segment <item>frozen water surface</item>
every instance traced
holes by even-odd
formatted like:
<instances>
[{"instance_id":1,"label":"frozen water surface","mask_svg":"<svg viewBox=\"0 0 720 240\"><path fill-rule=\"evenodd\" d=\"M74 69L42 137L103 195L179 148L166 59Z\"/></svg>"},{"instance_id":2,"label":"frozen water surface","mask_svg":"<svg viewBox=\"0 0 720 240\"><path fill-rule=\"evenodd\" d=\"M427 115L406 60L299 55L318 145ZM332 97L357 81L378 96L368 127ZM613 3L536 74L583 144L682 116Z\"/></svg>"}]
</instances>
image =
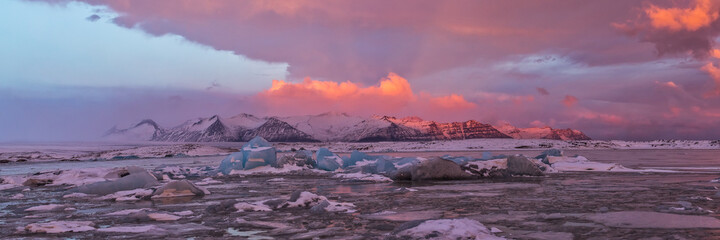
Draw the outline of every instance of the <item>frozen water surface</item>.
<instances>
[{"instance_id":1,"label":"frozen water surface","mask_svg":"<svg viewBox=\"0 0 720 240\"><path fill-rule=\"evenodd\" d=\"M243 175L218 175L205 167L216 168L226 156L144 158L121 160L28 162L1 164L0 174L6 176L60 169L111 168L126 166L140 166L158 175L160 186L175 180L186 180L208 191L204 196L169 197L163 198L141 197L130 202L106 199L102 196L73 194L67 185L21 186L0 191L0 238L65 238L88 239L153 238L223 238L240 237L260 239L367 238L373 239L420 238L442 234L446 236L479 236L515 239L626 239L659 238L711 239L720 237L720 202L718 175L720 150L587 150L569 149L564 151L566 156L580 155L597 162L616 163L632 168L649 168L674 170L678 172L560 172L538 177L513 177L458 181L388 182L352 181L324 171L290 168L298 171L259 171ZM384 152L381 154L395 157L466 156L476 158L488 157L483 151ZM491 155L522 153L527 156L538 156L543 149L528 150L492 150ZM239 211L236 206L263 207ZM349 155L351 151L332 151L342 156ZM346 206L342 211L333 207Z\"/></svg>"}]
</instances>

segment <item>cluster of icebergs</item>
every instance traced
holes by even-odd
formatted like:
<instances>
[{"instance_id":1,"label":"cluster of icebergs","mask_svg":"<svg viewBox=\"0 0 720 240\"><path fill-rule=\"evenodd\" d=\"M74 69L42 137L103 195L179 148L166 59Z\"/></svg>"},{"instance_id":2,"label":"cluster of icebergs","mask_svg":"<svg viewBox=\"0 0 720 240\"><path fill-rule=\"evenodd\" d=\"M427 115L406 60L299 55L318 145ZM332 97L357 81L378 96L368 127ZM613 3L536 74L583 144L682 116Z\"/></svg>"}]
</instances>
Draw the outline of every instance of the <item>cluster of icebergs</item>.
<instances>
[{"instance_id":1,"label":"cluster of icebergs","mask_svg":"<svg viewBox=\"0 0 720 240\"><path fill-rule=\"evenodd\" d=\"M241 151L232 153L221 162L218 171L225 175L254 173L252 172L278 173L284 170L293 171L307 169L312 169L337 173L335 177L373 181L404 180L420 181L425 180L442 180L473 179L487 177L503 177L523 175L538 176L548 173L567 171L642 171L626 168L618 164L593 162L581 156L564 156L561 150L553 149L547 150L535 157L527 157L520 155L509 156L501 155L494 156L488 152L483 153L481 158L445 156L428 158L416 157L392 157L384 155L369 155L355 150L348 156L339 156L324 148L320 148L314 153L308 150L300 150L288 155L278 158L277 151L271 144L261 137L256 137L242 147Z\"/></svg>"}]
</instances>

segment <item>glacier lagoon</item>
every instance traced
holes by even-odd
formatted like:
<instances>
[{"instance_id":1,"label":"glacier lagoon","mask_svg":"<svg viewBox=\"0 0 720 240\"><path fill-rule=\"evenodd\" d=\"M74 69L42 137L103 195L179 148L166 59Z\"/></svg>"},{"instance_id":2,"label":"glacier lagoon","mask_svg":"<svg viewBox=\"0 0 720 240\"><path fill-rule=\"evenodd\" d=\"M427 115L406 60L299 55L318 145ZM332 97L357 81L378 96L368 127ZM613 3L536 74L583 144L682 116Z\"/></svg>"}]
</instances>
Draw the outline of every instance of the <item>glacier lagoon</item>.
<instances>
[{"instance_id":1,"label":"glacier lagoon","mask_svg":"<svg viewBox=\"0 0 720 240\"><path fill-rule=\"evenodd\" d=\"M22 186L0 190L0 235L13 238L34 237L115 238L138 237L227 237L242 236L259 239L268 238L392 238L415 231L407 224L442 219L457 219L465 226L477 226L470 223L476 222L487 228L492 236L513 239L641 238L674 236L692 239L703 239L716 237L720 228L716 212L720 207L716 179L720 170L720 161L715 160L720 150L703 149L563 149L566 155L581 155L592 161L603 163L617 163L631 169L654 169L662 171L620 172L587 172L567 171L536 177L493 178L459 181L391 181L317 170L259 171L243 175L206 175L219 165L227 153L218 153L208 156L165 156L153 158L64 161L50 160L5 163L0 165L0 173L3 177L32 175L43 171L95 169L140 166L161 177L161 182L172 180L188 180L211 193L200 197L163 198L145 198L137 192L122 198L102 199L98 196L70 195L67 185ZM538 148L476 150L466 148L461 150L377 152L367 154L397 157L465 156L481 158L486 151L492 154L536 156L545 149ZM299 192L308 197L307 206L281 207ZM279 156L290 151L286 146L316 150L318 145L278 143ZM349 151L336 151L343 146L337 146L332 150L341 156L350 155ZM225 148L236 147L229 143L209 145ZM317 208L324 200L329 206ZM43 233L53 228L59 233ZM143 147L139 144L125 147Z\"/></svg>"}]
</instances>

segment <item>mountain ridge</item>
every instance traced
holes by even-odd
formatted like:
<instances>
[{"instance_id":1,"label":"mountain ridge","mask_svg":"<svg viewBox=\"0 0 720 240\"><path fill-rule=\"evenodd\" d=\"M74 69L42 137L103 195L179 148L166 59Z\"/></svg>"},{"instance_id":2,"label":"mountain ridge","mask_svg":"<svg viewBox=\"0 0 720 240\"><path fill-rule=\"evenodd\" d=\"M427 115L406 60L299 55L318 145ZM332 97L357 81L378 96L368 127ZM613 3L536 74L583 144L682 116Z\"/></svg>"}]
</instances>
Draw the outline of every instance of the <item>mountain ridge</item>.
<instances>
[{"instance_id":1,"label":"mountain ridge","mask_svg":"<svg viewBox=\"0 0 720 240\"><path fill-rule=\"evenodd\" d=\"M324 114L282 117L261 117L244 113L227 118L214 115L208 118L200 118L188 121L175 127L165 129L150 119L146 119L126 129L118 129L114 127L106 132L103 139L110 140L142 141L191 142L241 142L260 136L275 142L357 142L404 141L456 140L482 138L550 139L565 140L589 140L590 138L580 131L575 129L531 128L519 128L506 124L495 126L472 120L460 122L441 122L424 120L414 116L401 118L375 115L367 118L349 115L345 113L328 112Z\"/></svg>"}]
</instances>

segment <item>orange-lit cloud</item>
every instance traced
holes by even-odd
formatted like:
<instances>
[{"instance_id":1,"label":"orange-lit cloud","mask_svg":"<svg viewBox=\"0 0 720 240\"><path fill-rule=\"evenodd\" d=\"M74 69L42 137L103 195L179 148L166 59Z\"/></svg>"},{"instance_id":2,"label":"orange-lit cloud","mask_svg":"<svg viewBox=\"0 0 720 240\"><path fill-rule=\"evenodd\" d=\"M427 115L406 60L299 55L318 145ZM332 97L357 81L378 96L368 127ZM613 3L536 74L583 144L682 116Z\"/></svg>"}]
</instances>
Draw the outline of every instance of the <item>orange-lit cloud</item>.
<instances>
[{"instance_id":1,"label":"orange-lit cloud","mask_svg":"<svg viewBox=\"0 0 720 240\"><path fill-rule=\"evenodd\" d=\"M708 62L710 63L705 64L701 69L709 74L710 76L713 80L715 84L715 89L710 93L708 94L713 95L720 95L720 68L716 67L712 62Z\"/></svg>"},{"instance_id":2,"label":"orange-lit cloud","mask_svg":"<svg viewBox=\"0 0 720 240\"><path fill-rule=\"evenodd\" d=\"M306 114L315 112L334 111L339 111L357 114L395 114L399 113L408 114L422 113L426 115L461 110L475 109L476 104L468 101L460 94L451 94L443 96L434 96L428 93L414 93L409 82L404 78L394 73L390 73L387 77L381 79L377 85L366 86L348 81L344 82L323 81L306 78L301 83L294 83L275 79L269 89L258 94L258 99L268 107L268 111L286 114Z\"/></svg>"},{"instance_id":3,"label":"orange-lit cloud","mask_svg":"<svg viewBox=\"0 0 720 240\"><path fill-rule=\"evenodd\" d=\"M571 107L575 105L578 101L577 97L569 95L566 95L564 99L563 98L562 103L568 107Z\"/></svg>"},{"instance_id":4,"label":"orange-lit cloud","mask_svg":"<svg viewBox=\"0 0 720 240\"><path fill-rule=\"evenodd\" d=\"M440 107L450 109L470 109L476 107L476 104L469 102L461 95L451 94L451 95L439 97L430 98L430 102Z\"/></svg>"},{"instance_id":5,"label":"orange-lit cloud","mask_svg":"<svg viewBox=\"0 0 720 240\"><path fill-rule=\"evenodd\" d=\"M719 17L718 9L715 2L710 0L696 0L694 8L662 8L655 5L652 5L644 11L651 20L651 25L656 28L665 29L672 31L679 31L681 30L694 31L709 25Z\"/></svg>"},{"instance_id":6,"label":"orange-lit cloud","mask_svg":"<svg viewBox=\"0 0 720 240\"><path fill-rule=\"evenodd\" d=\"M661 86L672 88L674 88L676 89L680 87L675 83L672 81L662 82L656 81L655 83Z\"/></svg>"}]
</instances>

